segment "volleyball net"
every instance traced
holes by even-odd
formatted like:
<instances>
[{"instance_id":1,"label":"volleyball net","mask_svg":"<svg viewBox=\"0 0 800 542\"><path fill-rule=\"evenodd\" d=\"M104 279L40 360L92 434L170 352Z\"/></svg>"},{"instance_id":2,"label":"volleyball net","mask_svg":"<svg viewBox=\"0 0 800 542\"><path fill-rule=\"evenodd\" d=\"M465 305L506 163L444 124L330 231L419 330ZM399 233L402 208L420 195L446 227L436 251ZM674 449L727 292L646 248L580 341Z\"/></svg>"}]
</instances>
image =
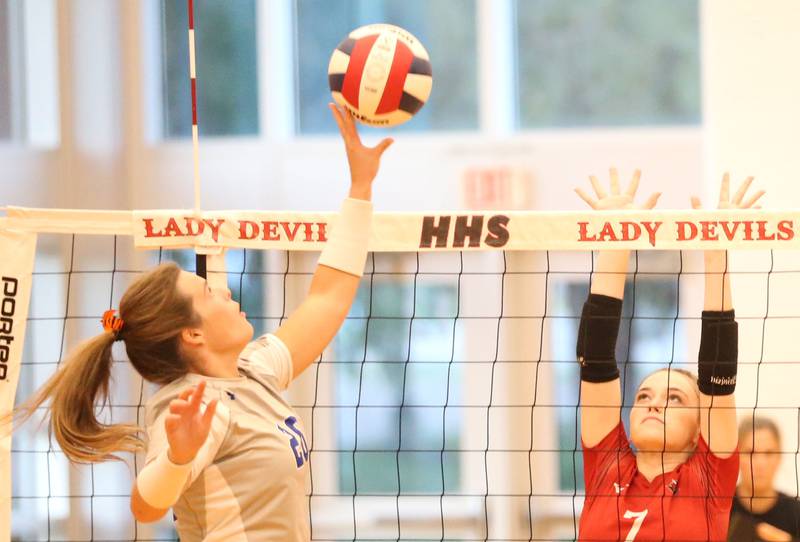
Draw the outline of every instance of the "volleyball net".
<instances>
[{"instance_id":1,"label":"volleyball net","mask_svg":"<svg viewBox=\"0 0 800 542\"><path fill-rule=\"evenodd\" d=\"M794 212L645 212L583 213L474 212L376 215L367 266L357 297L343 328L321 358L294 382L286 394L307 428L311 474L308 486L312 540L573 540L576 536L584 494L578 420L579 370L574 356L578 321L594 269L592 250L630 248L632 252L617 353L627 409L642 377L660 366L696 368L703 294L702 249L727 248L740 336L737 402L740 417L765 416L774 420L783 432L778 488L798 496L800 402L795 389L800 373L800 346L794 336L800 325L800 244ZM10 209L0 220L0 411L21 403L48 378L77 343L100 332L103 311L116 307L128 284L155 264L170 260L195 272L195 252L208 254L208 281L229 287L258 334L274 330L306 296L319 252L337 221L334 213L145 211L125 212ZM70 465L40 421L48 415L46 407L11 436L0 438L0 540L175 540L171 516L154 525L136 524L129 510L130 487L143 457L94 465ZM106 422L143 422L143 405L155 390L132 370L121 343L116 343L110 404L96 407Z\"/></svg>"}]
</instances>

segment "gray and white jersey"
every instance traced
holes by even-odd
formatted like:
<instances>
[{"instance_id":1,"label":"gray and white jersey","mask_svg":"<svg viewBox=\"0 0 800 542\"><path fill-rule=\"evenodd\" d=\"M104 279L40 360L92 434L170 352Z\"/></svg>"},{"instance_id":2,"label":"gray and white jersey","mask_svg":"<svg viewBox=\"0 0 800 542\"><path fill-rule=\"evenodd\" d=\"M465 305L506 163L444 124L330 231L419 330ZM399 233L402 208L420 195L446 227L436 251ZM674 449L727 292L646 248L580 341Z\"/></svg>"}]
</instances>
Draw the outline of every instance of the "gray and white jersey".
<instances>
[{"instance_id":1,"label":"gray and white jersey","mask_svg":"<svg viewBox=\"0 0 800 542\"><path fill-rule=\"evenodd\" d=\"M146 404L145 415L148 440L146 464L168 446L164 425L169 403L184 390L205 380L207 384L203 399L204 406L213 398L219 401L208 439L196 456L187 485L174 507L176 526L182 542L206 541L247 542L271 540L306 542L310 539L307 488L309 481L309 454L302 423L280 394L292 380L292 365L290 353L284 343L274 335L265 335L248 344L238 360L240 377L234 378L211 378L192 373L161 388Z\"/></svg>"}]
</instances>

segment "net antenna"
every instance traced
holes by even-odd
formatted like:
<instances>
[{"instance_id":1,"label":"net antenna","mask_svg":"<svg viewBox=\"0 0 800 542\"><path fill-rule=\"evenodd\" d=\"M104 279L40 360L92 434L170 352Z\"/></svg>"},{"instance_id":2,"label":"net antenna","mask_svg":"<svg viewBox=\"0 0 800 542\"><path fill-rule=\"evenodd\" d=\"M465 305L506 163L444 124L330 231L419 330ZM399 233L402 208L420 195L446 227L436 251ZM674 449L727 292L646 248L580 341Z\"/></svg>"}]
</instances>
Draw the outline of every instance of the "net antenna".
<instances>
[{"instance_id":1,"label":"net antenna","mask_svg":"<svg viewBox=\"0 0 800 542\"><path fill-rule=\"evenodd\" d=\"M194 24L194 0L187 0L188 20L189 57L190 77L190 84L192 115L192 140L193 162L194 204L195 215L199 216L201 207L199 163L199 137L197 107L197 87L195 33Z\"/></svg>"},{"instance_id":2,"label":"net antenna","mask_svg":"<svg viewBox=\"0 0 800 542\"><path fill-rule=\"evenodd\" d=\"M197 107L197 81L196 58L196 47L194 21L194 0L187 0L190 82L192 117L192 149L193 171L194 211L195 218L199 219L201 215L201 188L199 168L199 135ZM207 278L207 259L205 251L198 247L196 251L196 274L203 278Z\"/></svg>"}]
</instances>

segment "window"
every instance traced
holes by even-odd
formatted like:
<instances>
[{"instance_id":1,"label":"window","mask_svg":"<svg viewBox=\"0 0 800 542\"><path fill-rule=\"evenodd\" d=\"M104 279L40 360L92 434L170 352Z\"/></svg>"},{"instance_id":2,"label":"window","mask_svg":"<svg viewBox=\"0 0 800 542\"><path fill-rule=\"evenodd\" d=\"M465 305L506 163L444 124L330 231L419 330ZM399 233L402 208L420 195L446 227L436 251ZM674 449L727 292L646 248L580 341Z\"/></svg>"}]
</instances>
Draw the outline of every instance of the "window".
<instances>
[{"instance_id":1,"label":"window","mask_svg":"<svg viewBox=\"0 0 800 542\"><path fill-rule=\"evenodd\" d=\"M238 0L234 2L220 2L212 0L200 0L195 3L195 28L198 98L198 122L201 135L213 136L232 136L253 135L259 133L258 76L257 70L256 11L256 0ZM163 110L162 130L165 138L185 137L191 134L191 104L188 41L188 15L185 1L162 0L162 44L163 72L162 76Z\"/></svg>"},{"instance_id":2,"label":"window","mask_svg":"<svg viewBox=\"0 0 800 542\"><path fill-rule=\"evenodd\" d=\"M58 110L59 96L56 37L56 0L41 0L34 2L25 2L21 0L0 0L0 140L11 140L36 147L54 148L58 145L60 137L60 122Z\"/></svg>"},{"instance_id":3,"label":"window","mask_svg":"<svg viewBox=\"0 0 800 542\"><path fill-rule=\"evenodd\" d=\"M476 0L342 0L332 9L329 0L296 0L298 131L304 134L335 132L336 127L326 106L332 99L327 80L327 69L331 53L350 31L368 23L385 22L405 28L417 37L425 46L430 56L433 68L433 88L429 100L415 118L397 129L414 131L433 130L463 130L476 129L478 124L476 17Z\"/></svg>"},{"instance_id":4,"label":"window","mask_svg":"<svg viewBox=\"0 0 800 542\"><path fill-rule=\"evenodd\" d=\"M518 82L520 125L524 128L564 126L698 124L701 118L699 40L699 7L697 0L645 0L634 2L623 0L595 0L577 3L558 0L517 0Z\"/></svg>"},{"instance_id":5,"label":"window","mask_svg":"<svg viewBox=\"0 0 800 542\"><path fill-rule=\"evenodd\" d=\"M671 361L671 356L683 351L681 346L682 334L674 329L682 324L676 320L678 293L677 275L649 277L637 276L635 286L630 280L626 285L622 322L618 338L616 355L621 374L623 390L623 406L622 417L627 430L630 409L636 389L645 376L672 361L685 361L677 358ZM557 415L558 431L557 439L559 454L559 486L561 490L582 492L584 487L582 454L580 450L578 396L580 378L578 364L567 362L574 359L579 317L588 291L588 283L569 283L562 285L562 294L555 298L557 315L551 339L554 359L558 361L555 371L555 403L559 406Z\"/></svg>"},{"instance_id":6,"label":"window","mask_svg":"<svg viewBox=\"0 0 800 542\"><path fill-rule=\"evenodd\" d=\"M370 300L370 288L361 288L351 311L351 316L336 339L336 400L339 407L336 412L339 485L339 494L381 494L424 493L439 494L458 490L460 486L460 464L458 452L439 453L438 449L455 450L459 448L461 435L461 409L444 407L447 390L459 390L461 386L461 370L458 364L433 362L442 351L442 337L449 335L458 311L456 288L450 284L418 284L415 297L414 283L406 278L401 282L375 277ZM413 338L413 352L409 352L409 333Z\"/></svg>"}]
</instances>

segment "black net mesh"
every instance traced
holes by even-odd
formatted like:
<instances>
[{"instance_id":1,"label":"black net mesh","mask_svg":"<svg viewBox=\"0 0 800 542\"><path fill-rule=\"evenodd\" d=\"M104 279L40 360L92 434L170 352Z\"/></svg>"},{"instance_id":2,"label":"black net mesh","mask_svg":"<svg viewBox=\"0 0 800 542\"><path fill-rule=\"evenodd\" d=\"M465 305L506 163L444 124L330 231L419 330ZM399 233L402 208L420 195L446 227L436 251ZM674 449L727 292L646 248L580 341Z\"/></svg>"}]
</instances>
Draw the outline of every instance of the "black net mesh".
<instances>
[{"instance_id":1,"label":"black net mesh","mask_svg":"<svg viewBox=\"0 0 800 542\"><path fill-rule=\"evenodd\" d=\"M584 492L579 432L578 371L574 353L579 314L588 290L594 260L589 253L537 252L451 252L371 255L357 298L341 331L319 361L296 379L286 396L305 423L310 451L309 518L313 540L575 540ZM196 260L191 252L135 252L129 238L42 235L39 243L17 405L38 388L79 341L99 333L102 311L117 306L124 290L137 275L160 261L172 260L193 271ZM151 525L136 524L129 510L130 487L141 461L70 466L40 421L46 414L46 407L14 434L12 446L13 498L12 540L176 540L171 516ZM748 252L730 258L740 336L740 376L737 394L740 417L764 416L774 420L782 432L781 464L775 484L788 495L798 495L798 399L793 387L800 373L796 331L800 322L800 258L789 252ZM634 389L650 370L668 365L696 370L703 278L700 254L685 252L641 252L632 257L617 353L623 381L625 420ZM259 334L274 330L306 296L317 254L231 250L227 255L228 285ZM117 343L110 405L98 406L105 421L143 423L143 405L155 388L137 376Z\"/></svg>"}]
</instances>

